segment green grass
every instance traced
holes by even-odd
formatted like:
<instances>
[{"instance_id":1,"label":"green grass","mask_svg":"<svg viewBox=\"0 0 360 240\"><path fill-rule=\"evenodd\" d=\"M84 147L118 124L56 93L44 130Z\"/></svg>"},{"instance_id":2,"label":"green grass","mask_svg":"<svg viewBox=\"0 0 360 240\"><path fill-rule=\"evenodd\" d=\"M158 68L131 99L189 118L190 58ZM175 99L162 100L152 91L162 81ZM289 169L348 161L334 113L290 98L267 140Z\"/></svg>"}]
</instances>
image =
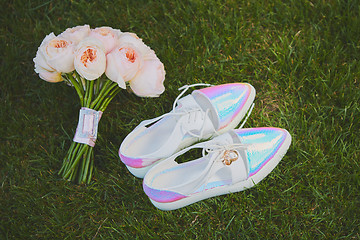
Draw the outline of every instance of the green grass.
<instances>
[{"instance_id":1,"label":"green grass","mask_svg":"<svg viewBox=\"0 0 360 240\"><path fill-rule=\"evenodd\" d=\"M359 1L352 0L307 1L303 0L281 1L114 1L39 1L1 0L0 19L0 223L0 239L182 239L360 239L360 173L359 169L360 99L360 22ZM182 85L198 82L218 84L232 82L249 82L257 89L255 108L245 127L272 126L286 128L292 135L293 141L289 151L274 171L255 187L246 191L205 200L179 210L165 212L155 209L143 192L141 180L133 177L121 162L117 154L118 148L124 138L139 122L168 112ZM167 72L165 84L166 90L159 98L139 98L124 90L109 106L100 123L100 134L95 150L96 173L92 185L80 186L61 180L57 174L72 139L77 122L79 105L75 91L64 84L51 84L40 80L33 70L33 58L42 39L50 32L58 34L68 27L84 24L94 27L105 25L136 33L153 49L164 64Z\"/></svg>"}]
</instances>

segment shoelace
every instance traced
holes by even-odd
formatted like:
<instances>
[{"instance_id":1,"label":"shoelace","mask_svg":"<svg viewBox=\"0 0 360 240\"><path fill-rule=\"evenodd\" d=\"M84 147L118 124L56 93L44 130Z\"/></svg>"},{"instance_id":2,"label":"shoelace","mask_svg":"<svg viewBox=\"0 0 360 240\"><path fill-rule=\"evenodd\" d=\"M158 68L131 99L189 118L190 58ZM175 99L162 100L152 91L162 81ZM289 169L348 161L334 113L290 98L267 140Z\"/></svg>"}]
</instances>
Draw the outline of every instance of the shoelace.
<instances>
[{"instance_id":1,"label":"shoelace","mask_svg":"<svg viewBox=\"0 0 360 240\"><path fill-rule=\"evenodd\" d=\"M137 127L144 126L154 123L163 118L169 116L180 116L188 115L189 117L187 123L187 125L182 125L181 127L184 132L194 137L196 137L200 139L203 138L205 127L205 120L209 113L210 113L210 109L208 109L204 112L199 106L199 108L189 109L184 109L178 110L177 111L176 106L179 100L185 93L189 88L199 86L204 86L208 87L213 85L209 84L203 83L198 83L194 84L181 86L178 90L182 90L182 91L176 98L173 104L173 108L171 112L167 113L164 114L156 118L144 121ZM199 134L193 133L189 127L193 123L199 120L199 115L202 122L202 125L200 129ZM217 135L217 132L215 128L213 130Z\"/></svg>"},{"instance_id":2,"label":"shoelace","mask_svg":"<svg viewBox=\"0 0 360 240\"><path fill-rule=\"evenodd\" d=\"M177 97L174 102L173 105L173 111L175 114L175 111L176 105L178 101L185 93L189 88L199 86L208 86L206 87L214 86L214 85L203 83L195 83L197 84L185 85L177 89L179 90L183 90ZM242 123L239 127L238 129L240 129L244 126L252 111L255 105L255 103L252 103L245 118ZM210 110L208 108L205 114L205 115L205 118L207 114L208 114ZM200 136L202 137L204 124L203 125ZM217 135L218 135L216 129L214 129ZM192 135L190 131L190 135Z\"/></svg>"},{"instance_id":3,"label":"shoelace","mask_svg":"<svg viewBox=\"0 0 360 240\"><path fill-rule=\"evenodd\" d=\"M184 132L187 133L192 136L201 139L203 138L205 128L205 119L208 115L210 113L210 109L208 109L204 112L201 108L198 108L186 110L182 109L181 111L177 112L176 110L176 106L179 100L190 88L198 86L202 86L209 87L214 85L203 83L195 83L197 84L185 85L177 89L180 91L181 89L182 91L176 98L173 104L173 107L171 112L167 113L164 114L156 118L155 118L148 120L143 121L138 127L148 125L154 123L163 118L167 116L176 115L181 116L185 115L189 115L189 120L192 112L193 113L200 112L199 116L200 115L203 121L202 127L200 129L199 134L194 134L189 128L188 130L186 126L181 126ZM255 105L253 102L245 118L239 128L240 129L244 126L253 109ZM213 131L214 131L216 135L220 135L219 134L214 127ZM188 125L192 124L190 123L192 122L188 121ZM195 120L198 118L194 117L193 119Z\"/></svg>"},{"instance_id":4,"label":"shoelace","mask_svg":"<svg viewBox=\"0 0 360 240\"><path fill-rule=\"evenodd\" d=\"M203 83L195 83L197 84L185 85L177 89L180 90L178 91L183 90L177 97L174 102L173 105L173 111L175 111L176 105L178 101L185 93L189 88L199 86L205 86L209 87L214 85Z\"/></svg>"},{"instance_id":5,"label":"shoelace","mask_svg":"<svg viewBox=\"0 0 360 240\"><path fill-rule=\"evenodd\" d=\"M228 151L232 151L237 152L237 155L240 156L240 155L236 149L243 148L241 149L245 149L249 146L247 144L235 143L227 145L213 144L203 147L202 154L204 158L208 152L208 154L213 153L219 153L215 155L219 156L224 156L224 153ZM213 161L217 161L219 159L216 159ZM223 160L223 158L221 157L220 160Z\"/></svg>"},{"instance_id":6,"label":"shoelace","mask_svg":"<svg viewBox=\"0 0 360 240\"><path fill-rule=\"evenodd\" d=\"M203 137L205 128L205 120L209 113L210 113L210 109L208 109L204 112L201 108L194 108L196 109L185 110L181 110L181 113L185 115L189 115L189 117L187 123L187 127L186 125L182 125L181 127L184 132L187 133L192 136L200 139ZM183 91L178 95L173 104L173 109L172 113L177 114L176 109L176 105L179 100L190 88L200 86L209 87L214 85L203 83L195 83L197 84L185 85L177 89L180 91L181 90ZM191 124L196 122L199 118L200 115L200 120L202 121L202 125L198 134L192 132L191 129L188 129L188 126L191 126ZM218 134L215 128L213 128L213 131L217 134Z\"/></svg>"},{"instance_id":7,"label":"shoelace","mask_svg":"<svg viewBox=\"0 0 360 240\"><path fill-rule=\"evenodd\" d=\"M242 148L242 149L246 149L249 145L238 143L234 143L232 144L225 145L215 144L209 145L204 147L202 152L203 156L205 156L207 152L209 154L213 153L213 154L210 159L210 161L207 167L206 168L206 172L211 172L211 170L216 162L220 162L220 161L225 165L230 165L234 161L245 160L241 158L240 154L237 149ZM205 188L200 191L204 191L209 180L212 175L213 174L207 174L203 180L193 188L193 191L200 188ZM229 154L233 154L237 156L232 156Z\"/></svg>"},{"instance_id":8,"label":"shoelace","mask_svg":"<svg viewBox=\"0 0 360 240\"><path fill-rule=\"evenodd\" d=\"M211 170L213 168L214 164L221 161L224 165L231 165L231 161L229 164L226 163L226 158L227 152L233 152L236 156L236 160L243 160L238 150L239 149L245 149L249 146L248 144L234 143L224 145L220 145L220 143L210 143L212 144L202 142L197 144L196 144L185 149L180 151L172 156L173 160L174 159L179 156L192 149L198 148L202 148L202 156L205 157L209 154L211 154L208 165L202 171L204 174L198 176L199 179L204 178L201 180L197 184L187 189L187 194L192 193L204 187L201 191L205 190L206 185L212 175ZM174 188L169 188L168 190L176 190L177 187Z\"/></svg>"}]
</instances>

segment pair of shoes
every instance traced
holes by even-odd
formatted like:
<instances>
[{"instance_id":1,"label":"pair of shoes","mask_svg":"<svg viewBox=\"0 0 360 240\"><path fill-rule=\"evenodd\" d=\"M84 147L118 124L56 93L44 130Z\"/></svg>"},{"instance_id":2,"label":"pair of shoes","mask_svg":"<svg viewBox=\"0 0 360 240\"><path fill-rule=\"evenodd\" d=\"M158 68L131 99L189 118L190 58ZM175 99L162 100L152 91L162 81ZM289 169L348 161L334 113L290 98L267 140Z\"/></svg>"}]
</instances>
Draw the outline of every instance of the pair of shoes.
<instances>
[{"instance_id":1,"label":"pair of shoes","mask_svg":"<svg viewBox=\"0 0 360 240\"><path fill-rule=\"evenodd\" d=\"M193 91L190 95L180 98L191 87L205 85L203 84L195 84L181 88L182 92L175 100L172 111L154 119L143 121L124 140L119 149L119 154L122 161L133 175L140 178L144 177L143 184L144 191L154 205L161 210L174 210L204 199L219 195L241 191L251 187L258 183L272 171L285 154L291 143L291 136L286 130L278 128L265 128L233 129L238 125L248 112L248 117L254 105L255 89L248 83L232 83L215 86L211 86ZM202 148L202 157L180 164L176 162L176 158L194 148Z\"/></svg>"}]
</instances>

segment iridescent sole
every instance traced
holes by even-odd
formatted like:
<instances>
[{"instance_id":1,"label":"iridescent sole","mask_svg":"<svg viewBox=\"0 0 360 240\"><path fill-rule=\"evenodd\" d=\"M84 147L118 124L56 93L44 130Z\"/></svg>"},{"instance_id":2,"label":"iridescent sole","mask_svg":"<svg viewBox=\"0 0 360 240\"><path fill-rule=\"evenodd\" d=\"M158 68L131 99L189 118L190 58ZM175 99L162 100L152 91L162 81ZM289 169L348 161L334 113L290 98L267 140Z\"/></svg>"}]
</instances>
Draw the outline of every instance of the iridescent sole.
<instances>
[{"instance_id":1,"label":"iridescent sole","mask_svg":"<svg viewBox=\"0 0 360 240\"><path fill-rule=\"evenodd\" d=\"M178 209L202 200L213 197L231 193L239 192L250 188L254 186L264 179L267 175L271 173L274 168L275 168L286 153L291 143L291 135L286 131L286 138L284 142L272 159L254 175L245 180L232 185L226 185L219 187L203 191L204 192L197 193L181 199L177 201L165 203L160 203L150 199L153 205L162 210L173 210Z\"/></svg>"}]
</instances>

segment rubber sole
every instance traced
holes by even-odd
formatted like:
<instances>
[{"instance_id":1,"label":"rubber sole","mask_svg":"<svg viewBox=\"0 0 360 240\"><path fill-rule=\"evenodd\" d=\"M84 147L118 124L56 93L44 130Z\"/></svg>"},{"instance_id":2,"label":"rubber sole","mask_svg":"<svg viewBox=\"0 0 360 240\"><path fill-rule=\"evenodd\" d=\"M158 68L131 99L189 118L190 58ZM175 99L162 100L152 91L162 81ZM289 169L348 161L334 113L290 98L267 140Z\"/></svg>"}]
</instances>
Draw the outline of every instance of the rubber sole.
<instances>
[{"instance_id":1,"label":"rubber sole","mask_svg":"<svg viewBox=\"0 0 360 240\"><path fill-rule=\"evenodd\" d=\"M279 163L286 153L291 143L291 135L287 132L286 138L284 142L278 151L272 159L262 168L255 174L246 180L229 186L229 185L219 187L207 190L173 202L164 203L160 203L150 199L153 205L161 210L173 210L178 209L202 200L209 198L226 194L239 192L250 188L256 185L268 175Z\"/></svg>"}]
</instances>

